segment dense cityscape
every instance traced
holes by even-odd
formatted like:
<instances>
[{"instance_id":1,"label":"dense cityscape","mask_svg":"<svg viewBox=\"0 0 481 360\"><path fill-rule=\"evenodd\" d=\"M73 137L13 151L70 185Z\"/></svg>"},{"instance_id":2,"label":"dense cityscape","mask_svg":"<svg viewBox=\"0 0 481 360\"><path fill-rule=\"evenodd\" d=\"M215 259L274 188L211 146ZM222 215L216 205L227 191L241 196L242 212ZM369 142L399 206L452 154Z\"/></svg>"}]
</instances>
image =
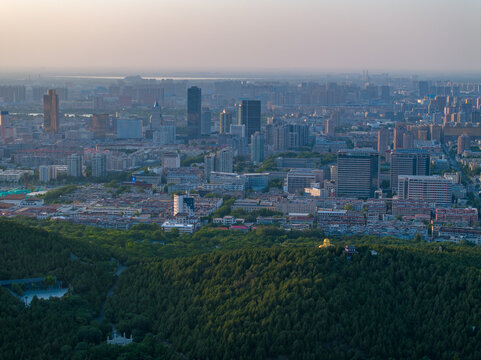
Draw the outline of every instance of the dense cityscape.
<instances>
[{"instance_id":1,"label":"dense cityscape","mask_svg":"<svg viewBox=\"0 0 481 360\"><path fill-rule=\"evenodd\" d=\"M0 360L378 360L382 359L481 360L481 1L390 0L245 0L241 1L199 0L1 0L0 71Z\"/></svg>"},{"instance_id":2,"label":"dense cityscape","mask_svg":"<svg viewBox=\"0 0 481 360\"><path fill-rule=\"evenodd\" d=\"M478 221L481 162L481 82L426 80L419 76L397 77L386 74L370 74L367 70L360 74L340 75L329 81L235 80L223 79L183 80L143 78L135 75L117 79L61 78L5 83L0 86L1 112L1 215L8 218L22 216L125 229L137 224L157 224L165 231L176 229L182 233L192 233L204 226L215 226L226 230L249 231L259 225L274 224L288 230L322 229L326 234L351 234L390 235L407 238L419 236L426 240L467 241L480 244L481 236ZM56 87L44 86L50 81L55 81Z\"/></svg>"}]
</instances>

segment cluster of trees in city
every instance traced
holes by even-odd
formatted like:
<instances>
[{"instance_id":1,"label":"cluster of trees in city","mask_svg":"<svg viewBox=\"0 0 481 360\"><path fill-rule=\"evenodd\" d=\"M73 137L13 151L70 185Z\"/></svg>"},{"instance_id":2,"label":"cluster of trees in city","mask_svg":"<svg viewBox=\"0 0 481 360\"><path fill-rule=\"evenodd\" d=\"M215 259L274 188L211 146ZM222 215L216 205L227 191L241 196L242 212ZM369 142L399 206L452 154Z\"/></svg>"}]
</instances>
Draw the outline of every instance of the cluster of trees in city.
<instances>
[{"instance_id":1,"label":"cluster of trees in city","mask_svg":"<svg viewBox=\"0 0 481 360\"><path fill-rule=\"evenodd\" d=\"M69 194L72 193L78 189L78 185L66 185L50 191L49 191L43 195L39 196L40 197L44 199L45 203L49 204L56 203L60 201L61 197Z\"/></svg>"},{"instance_id":2,"label":"cluster of trees in city","mask_svg":"<svg viewBox=\"0 0 481 360\"><path fill-rule=\"evenodd\" d=\"M128 230L105 229L63 222L18 219L14 221L0 220L0 280L31 277L54 277L73 288L64 298L46 301L36 299L27 308L5 288L0 287L0 358L70 359L207 358L333 358L477 358L481 356L480 328L481 249L467 244L430 244L417 239L406 241L394 238L347 236L331 238L332 247L318 248L324 238L322 231L286 231L272 227L259 227L254 231L243 233L206 227L190 236L176 232L163 233L157 225L137 225ZM121 332L134 337L134 344L122 348L105 344L114 323ZM359 253L348 260L343 251L344 244L356 245ZM128 265L114 287L118 262ZM106 294L113 289L113 296L109 299Z\"/></svg>"}]
</instances>

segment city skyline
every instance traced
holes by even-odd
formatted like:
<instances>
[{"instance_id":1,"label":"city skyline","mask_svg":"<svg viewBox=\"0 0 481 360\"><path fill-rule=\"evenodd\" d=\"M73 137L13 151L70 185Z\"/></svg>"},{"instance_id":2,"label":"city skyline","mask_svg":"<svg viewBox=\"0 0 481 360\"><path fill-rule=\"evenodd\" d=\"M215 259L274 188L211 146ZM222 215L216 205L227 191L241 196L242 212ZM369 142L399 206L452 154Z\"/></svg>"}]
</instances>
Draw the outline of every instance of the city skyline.
<instances>
[{"instance_id":1,"label":"city skyline","mask_svg":"<svg viewBox=\"0 0 481 360\"><path fill-rule=\"evenodd\" d=\"M7 1L3 9L10 15L2 21L4 28L11 30L0 35L0 45L7 50L0 60L0 67L5 71L94 71L98 72L133 71L209 71L286 72L357 71L365 68L375 71L481 72L481 24L479 20L481 6L480 2L467 0L454 3L445 1L397 2L372 0L360 3L348 0L316 2L305 0L292 4L286 1L245 1L241 4L211 0L200 3L192 1L165 1L157 2L149 0L95 3L91 0L62 2L55 0L44 1L41 7L31 0L19 2Z\"/></svg>"}]
</instances>

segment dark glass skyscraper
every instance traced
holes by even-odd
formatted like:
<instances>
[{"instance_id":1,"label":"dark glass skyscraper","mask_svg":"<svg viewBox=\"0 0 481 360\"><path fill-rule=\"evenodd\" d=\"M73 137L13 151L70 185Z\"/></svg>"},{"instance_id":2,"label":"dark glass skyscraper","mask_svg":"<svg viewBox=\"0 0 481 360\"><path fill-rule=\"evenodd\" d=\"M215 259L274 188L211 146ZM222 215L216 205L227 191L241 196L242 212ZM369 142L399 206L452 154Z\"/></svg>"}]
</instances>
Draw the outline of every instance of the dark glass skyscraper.
<instances>
[{"instance_id":1,"label":"dark glass skyscraper","mask_svg":"<svg viewBox=\"0 0 481 360\"><path fill-rule=\"evenodd\" d=\"M372 149L353 149L351 150L341 150L338 152L337 159L338 174L337 178L337 196L366 198L373 197L375 191L379 185L379 156L378 152Z\"/></svg>"},{"instance_id":2,"label":"dark glass skyscraper","mask_svg":"<svg viewBox=\"0 0 481 360\"><path fill-rule=\"evenodd\" d=\"M246 137L251 140L251 135L255 133L256 131L260 132L261 128L261 101L257 100L243 100L239 105L238 121L239 125L245 125L246 129Z\"/></svg>"},{"instance_id":3,"label":"dark glass skyscraper","mask_svg":"<svg viewBox=\"0 0 481 360\"><path fill-rule=\"evenodd\" d=\"M195 86L188 88L187 95L187 111L188 131L189 139L196 139L201 137L201 120L202 116L201 95L201 89Z\"/></svg>"}]
</instances>

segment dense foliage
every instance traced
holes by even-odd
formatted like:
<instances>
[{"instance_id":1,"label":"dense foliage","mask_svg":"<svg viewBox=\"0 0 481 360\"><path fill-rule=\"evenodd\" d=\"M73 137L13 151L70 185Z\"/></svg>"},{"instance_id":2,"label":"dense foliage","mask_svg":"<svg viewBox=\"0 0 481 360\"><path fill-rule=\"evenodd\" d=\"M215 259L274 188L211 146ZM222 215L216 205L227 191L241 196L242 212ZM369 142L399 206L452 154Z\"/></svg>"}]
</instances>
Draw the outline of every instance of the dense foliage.
<instances>
[{"instance_id":1,"label":"dense foliage","mask_svg":"<svg viewBox=\"0 0 481 360\"><path fill-rule=\"evenodd\" d=\"M479 328L481 316L480 296L481 274L478 268L465 267L450 253L419 252L391 247L377 248L381 254L374 256L363 246L358 254L348 261L339 247L328 249L291 249L278 247L270 249L244 250L139 265L131 268L121 279L112 303L112 311L126 330L140 333L150 331L161 334L172 341L176 349L193 358L229 359L238 358L246 359L285 356L295 359L411 358L481 358L481 348ZM149 321L136 329L132 322L138 314L143 314Z\"/></svg>"},{"instance_id":2,"label":"dense foliage","mask_svg":"<svg viewBox=\"0 0 481 360\"><path fill-rule=\"evenodd\" d=\"M272 227L261 227L247 234L206 227L192 235L162 232L158 226L140 225L126 231L90 227L63 222L46 221L40 222L25 219L20 222L0 221L0 279L53 276L73 287L67 296L53 300L35 300L27 308L4 288L0 288L0 359L154 359L173 358L219 359L283 358L325 359L378 358L481 359L480 308L481 286L481 250L476 246L436 244L387 238L346 236L331 239L332 247L318 249L324 235L320 231L288 232ZM105 340L112 330L112 325L134 337L134 344L124 347L107 345ZM357 245L359 253L348 260L342 250L345 243ZM116 281L118 262L128 265ZM371 255L370 250L376 250L379 255Z\"/></svg>"},{"instance_id":3,"label":"dense foliage","mask_svg":"<svg viewBox=\"0 0 481 360\"><path fill-rule=\"evenodd\" d=\"M66 185L61 187L54 190L52 190L48 192L44 195L43 196L45 203L50 204L54 203L59 201L60 197L71 193L78 189L79 188L75 185Z\"/></svg>"}]
</instances>

